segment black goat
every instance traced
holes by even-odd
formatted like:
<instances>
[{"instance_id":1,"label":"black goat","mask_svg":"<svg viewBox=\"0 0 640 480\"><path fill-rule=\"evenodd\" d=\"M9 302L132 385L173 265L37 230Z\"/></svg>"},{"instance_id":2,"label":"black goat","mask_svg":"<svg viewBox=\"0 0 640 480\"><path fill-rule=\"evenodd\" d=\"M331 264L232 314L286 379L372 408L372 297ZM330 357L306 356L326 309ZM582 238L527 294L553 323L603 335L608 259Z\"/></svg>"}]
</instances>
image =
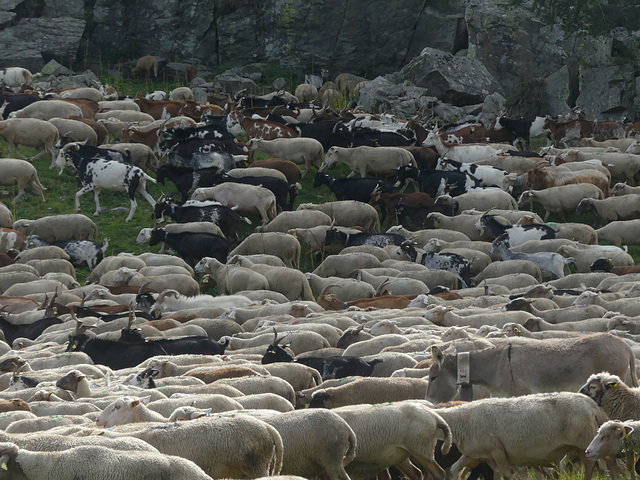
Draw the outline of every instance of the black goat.
<instances>
[{"instance_id":1,"label":"black goat","mask_svg":"<svg viewBox=\"0 0 640 480\"><path fill-rule=\"evenodd\" d=\"M323 185L327 185L336 196L338 200L356 200L364 203L368 203L374 190L383 193L390 193L394 186L389 182L385 180L373 178L348 178L336 179L325 173L318 172L314 179L313 188L317 188Z\"/></svg>"}]
</instances>

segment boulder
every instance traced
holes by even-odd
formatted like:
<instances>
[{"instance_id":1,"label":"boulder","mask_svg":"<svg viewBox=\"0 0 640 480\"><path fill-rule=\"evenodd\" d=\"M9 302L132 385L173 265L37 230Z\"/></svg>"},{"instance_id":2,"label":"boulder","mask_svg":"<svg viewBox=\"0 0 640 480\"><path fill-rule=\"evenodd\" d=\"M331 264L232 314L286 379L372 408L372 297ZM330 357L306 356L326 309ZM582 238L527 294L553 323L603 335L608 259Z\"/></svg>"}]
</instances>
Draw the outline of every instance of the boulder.
<instances>
[{"instance_id":1,"label":"boulder","mask_svg":"<svg viewBox=\"0 0 640 480\"><path fill-rule=\"evenodd\" d=\"M545 102L546 106L545 113L549 115L566 115L570 110L571 94L571 81L568 67L566 65L544 79L544 92L546 96Z\"/></svg>"},{"instance_id":2,"label":"boulder","mask_svg":"<svg viewBox=\"0 0 640 480\"><path fill-rule=\"evenodd\" d=\"M403 79L407 80L419 87L426 88L429 95L437 97L441 101L457 106L461 106L481 103L487 95L502 91L500 84L489 72L483 64L474 58L459 57L443 51L430 48L424 48L421 53L402 69Z\"/></svg>"},{"instance_id":3,"label":"boulder","mask_svg":"<svg viewBox=\"0 0 640 480\"><path fill-rule=\"evenodd\" d=\"M580 67L579 84L580 94L576 102L583 110L587 118L600 120L611 119L620 120L630 115L636 93L636 78L633 65L613 65L609 66L591 67L584 66Z\"/></svg>"},{"instance_id":4,"label":"boulder","mask_svg":"<svg viewBox=\"0 0 640 480\"><path fill-rule=\"evenodd\" d=\"M216 89L223 90L232 94L233 95L242 90L246 90L246 94L258 94L260 90L256 83L251 79L232 74L222 74L214 77L214 84Z\"/></svg>"}]
</instances>

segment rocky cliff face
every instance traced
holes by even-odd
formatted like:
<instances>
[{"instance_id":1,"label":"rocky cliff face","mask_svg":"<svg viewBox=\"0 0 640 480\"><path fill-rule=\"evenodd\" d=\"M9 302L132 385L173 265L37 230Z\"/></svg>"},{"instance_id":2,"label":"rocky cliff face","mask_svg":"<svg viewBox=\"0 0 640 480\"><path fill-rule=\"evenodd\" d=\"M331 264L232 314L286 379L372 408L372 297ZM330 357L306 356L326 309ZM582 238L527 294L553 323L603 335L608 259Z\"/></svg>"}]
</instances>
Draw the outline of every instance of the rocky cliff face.
<instances>
[{"instance_id":1,"label":"rocky cliff face","mask_svg":"<svg viewBox=\"0 0 640 480\"><path fill-rule=\"evenodd\" d=\"M589 116L617 118L635 114L638 108L637 93L640 60L627 50L623 59L616 47L630 40L638 42L638 35L617 32L603 39L570 34L553 25L544 25L526 8L508 9L496 0L219 0L0 0L0 66L20 65L37 72L51 58L74 69L111 67L151 53L172 62L185 62L210 67L218 65L243 65L257 62L272 63L306 73L328 68L333 76L345 70L369 78L394 72L402 90L412 86L459 108L479 103L483 95L497 93L513 98L535 90L541 92L537 108L548 113L561 113L578 102L585 107Z\"/></svg>"}]
</instances>

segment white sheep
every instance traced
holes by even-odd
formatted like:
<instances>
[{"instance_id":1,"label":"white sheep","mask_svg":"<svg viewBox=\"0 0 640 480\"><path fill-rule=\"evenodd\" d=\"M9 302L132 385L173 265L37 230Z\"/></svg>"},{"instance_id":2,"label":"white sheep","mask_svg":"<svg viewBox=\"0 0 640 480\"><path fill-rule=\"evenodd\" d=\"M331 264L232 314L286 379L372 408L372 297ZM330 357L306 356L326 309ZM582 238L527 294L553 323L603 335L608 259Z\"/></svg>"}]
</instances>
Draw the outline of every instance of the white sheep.
<instances>
[{"instance_id":1,"label":"white sheep","mask_svg":"<svg viewBox=\"0 0 640 480\"><path fill-rule=\"evenodd\" d=\"M585 479L590 480L596 461L586 458L584 451L597 431L599 425L607 420L606 416L593 401L578 393L561 392L557 393L529 395L520 397L483 399L450 408L439 409L438 413L451 428L453 441L463 455L451 468L451 478L457 478L461 470L475 459L488 460L504 478L511 478L511 468L518 466L536 467L559 461L568 452L576 453L585 465Z\"/></svg>"},{"instance_id":2,"label":"white sheep","mask_svg":"<svg viewBox=\"0 0 640 480\"><path fill-rule=\"evenodd\" d=\"M634 453L640 452L640 421L628 421L622 422L618 420L609 420L600 426L595 436L585 451L586 456L589 460L594 461L601 457L608 457L617 455L624 450L626 454L628 470L631 478L635 479L634 457ZM617 469L610 471L613 477Z\"/></svg>"},{"instance_id":3,"label":"white sheep","mask_svg":"<svg viewBox=\"0 0 640 480\"><path fill-rule=\"evenodd\" d=\"M9 144L8 155L10 158L15 148L17 154L25 158L17 150L17 145L22 145L28 147L42 149L39 153L29 159L32 162L46 153L50 153L52 160L52 165L56 156L56 152L54 146L58 139L59 135L57 128L52 124L44 120L29 118L22 119L11 119L0 121L0 136Z\"/></svg>"},{"instance_id":4,"label":"white sheep","mask_svg":"<svg viewBox=\"0 0 640 480\"><path fill-rule=\"evenodd\" d=\"M12 228L28 236L32 234L36 234L49 242L67 240L84 240L97 237L98 231L98 227L91 219L84 215L80 214L68 214L64 215L45 216L34 220L20 219L14 222Z\"/></svg>"},{"instance_id":5,"label":"white sheep","mask_svg":"<svg viewBox=\"0 0 640 480\"><path fill-rule=\"evenodd\" d=\"M361 146L353 148L347 148L334 146L329 149L325 155L324 160L318 170L320 172L332 167L338 162L344 163L351 168L351 172L347 175L347 179L353 177L356 173L360 174L363 179L367 173L383 176L396 174L399 167L406 165L410 165L417 168L416 162L412 154L405 149L397 147L379 147Z\"/></svg>"},{"instance_id":6,"label":"white sheep","mask_svg":"<svg viewBox=\"0 0 640 480\"><path fill-rule=\"evenodd\" d=\"M640 186L635 187L629 186L625 181L620 183L616 183L611 190L612 195L617 196L623 196L627 195L640 194Z\"/></svg>"},{"instance_id":7,"label":"white sheep","mask_svg":"<svg viewBox=\"0 0 640 480\"><path fill-rule=\"evenodd\" d=\"M257 227L256 231L261 232L281 232L285 233L296 228L310 228L322 225L332 225L332 219L325 213L318 211L306 211L284 211L279 213L270 223L263 227Z\"/></svg>"},{"instance_id":8,"label":"white sheep","mask_svg":"<svg viewBox=\"0 0 640 480\"><path fill-rule=\"evenodd\" d=\"M244 290L264 290L269 289L269 282L263 275L248 268L237 265L226 265L211 257L203 257L195 267L196 273L208 273L213 276L221 292L225 295L232 294Z\"/></svg>"},{"instance_id":9,"label":"white sheep","mask_svg":"<svg viewBox=\"0 0 640 480\"><path fill-rule=\"evenodd\" d=\"M60 138L65 137L75 142L82 142L86 145L95 146L97 145L98 139L96 131L88 125L80 121L63 118L53 118L48 121L55 126L58 130ZM59 142L55 147L59 148L62 146Z\"/></svg>"},{"instance_id":10,"label":"white sheep","mask_svg":"<svg viewBox=\"0 0 640 480\"><path fill-rule=\"evenodd\" d=\"M565 213L575 211L581 201L585 198L592 198L600 200L604 199L604 195L601 189L595 185L588 183L578 183L565 185L556 186L543 190L528 190L522 193L518 201L518 205L521 209L526 202L536 202L542 205L545 210L544 222L547 221L551 213L558 213L562 221L566 223L566 218Z\"/></svg>"},{"instance_id":11,"label":"white sheep","mask_svg":"<svg viewBox=\"0 0 640 480\"><path fill-rule=\"evenodd\" d=\"M340 386L321 389L314 392L311 397L310 407L315 408L319 407L332 409L349 405L362 404L378 404L413 399L425 399L428 381L421 378L410 378L404 377L384 378L366 377ZM424 369L424 375L429 373Z\"/></svg>"},{"instance_id":12,"label":"white sheep","mask_svg":"<svg viewBox=\"0 0 640 480\"><path fill-rule=\"evenodd\" d=\"M282 439L276 429L257 419L242 415L228 416L212 416L188 422L132 424L118 426L103 432L106 437L134 437L145 441L166 455L178 455L193 461L209 475L214 478L255 478L279 473L282 467L283 449Z\"/></svg>"},{"instance_id":13,"label":"white sheep","mask_svg":"<svg viewBox=\"0 0 640 480\"><path fill-rule=\"evenodd\" d=\"M297 269L299 266L301 247L299 241L292 235L282 232L252 233L228 254L229 258L238 255L264 254L277 256L283 261L285 266Z\"/></svg>"},{"instance_id":14,"label":"white sheep","mask_svg":"<svg viewBox=\"0 0 640 480\"><path fill-rule=\"evenodd\" d=\"M587 246L580 248L569 245L564 245L555 252L565 257L570 257L574 258L574 264L578 272L583 273L587 273L591 272L591 265L597 260L606 256L615 266L630 266L634 265L634 258L626 252L619 248L613 247L609 249L604 249L599 246L595 248Z\"/></svg>"},{"instance_id":15,"label":"white sheep","mask_svg":"<svg viewBox=\"0 0 640 480\"><path fill-rule=\"evenodd\" d=\"M269 288L286 296L289 300L294 301L299 299L315 301L311 288L307 279L301 271L285 267L276 267L268 265L256 264L245 258L240 260L239 265L249 268L263 275L269 283Z\"/></svg>"},{"instance_id":16,"label":"white sheep","mask_svg":"<svg viewBox=\"0 0 640 480\"><path fill-rule=\"evenodd\" d=\"M195 480L211 479L194 463L178 456L161 455L157 453L140 451L131 452L114 450L110 448L98 446L82 446L56 452L37 452L23 449L12 443L0 443L0 457L2 464L10 475L19 475L24 478L46 478L52 480L63 480L73 478L90 478L96 480L121 480L151 475L156 478L171 480L182 480L187 478Z\"/></svg>"},{"instance_id":17,"label":"white sheep","mask_svg":"<svg viewBox=\"0 0 640 480\"><path fill-rule=\"evenodd\" d=\"M332 410L346 421L356 434L357 442L356 454L354 460L346 466L346 470L352 480L362 480L373 477L386 468L394 465L406 474L411 474L404 467L403 461L410 457L425 472L437 479L445 479L445 473L435 461L433 455L437 439L445 439L441 452L448 452L452 441L449 426L440 416L420 401L406 401L396 403L377 405L360 405L341 407Z\"/></svg>"},{"instance_id":18,"label":"white sheep","mask_svg":"<svg viewBox=\"0 0 640 480\"><path fill-rule=\"evenodd\" d=\"M518 207L516 200L508 193L498 188L488 188L477 191L472 191L453 197L446 194L436 198L434 205L450 205L454 207L454 212L460 212L474 208L478 210L487 210L495 208L508 210L511 209L516 210Z\"/></svg>"},{"instance_id":19,"label":"white sheep","mask_svg":"<svg viewBox=\"0 0 640 480\"><path fill-rule=\"evenodd\" d=\"M333 219L333 223L338 226L349 227L358 227L369 233L376 233L380 232L380 220L376 209L371 205L356 201L350 200L327 202L321 204L305 203L299 205L296 210L314 210L323 212Z\"/></svg>"},{"instance_id":20,"label":"white sheep","mask_svg":"<svg viewBox=\"0 0 640 480\"><path fill-rule=\"evenodd\" d=\"M304 164L303 177L310 171L311 166L320 167L324 158L324 149L321 143L317 140L310 138L279 138L272 140L268 140L253 138L246 145L252 153L258 151L266 153L274 157L291 161L297 164Z\"/></svg>"},{"instance_id":21,"label":"white sheep","mask_svg":"<svg viewBox=\"0 0 640 480\"><path fill-rule=\"evenodd\" d=\"M20 197L26 194L25 187L30 186L36 193L40 195L42 202L46 202L43 191L48 190L41 184L35 167L30 163L24 160L4 158L0 160L0 169L2 169L2 175L0 179L0 185L10 186L17 185L18 189L16 197L12 200L12 204L16 203Z\"/></svg>"},{"instance_id":22,"label":"white sheep","mask_svg":"<svg viewBox=\"0 0 640 480\"><path fill-rule=\"evenodd\" d=\"M202 201L210 200L219 202L223 205L229 207L237 207L237 211L247 213L259 213L262 219L262 225L264 226L277 215L276 202L276 198L272 191L264 187L252 185L229 182L224 183L211 187L196 188L191 196L191 200Z\"/></svg>"},{"instance_id":23,"label":"white sheep","mask_svg":"<svg viewBox=\"0 0 640 480\"><path fill-rule=\"evenodd\" d=\"M52 118L74 116L83 116L80 108L72 103L61 100L50 100L43 102L35 102L19 110L13 112L9 115L10 119L15 118L27 118L38 119L46 121Z\"/></svg>"},{"instance_id":24,"label":"white sheep","mask_svg":"<svg viewBox=\"0 0 640 480\"><path fill-rule=\"evenodd\" d=\"M640 216L640 194L632 194L619 197L611 197L601 200L586 198L579 203L576 210L576 214L582 214L589 211L593 212L598 222L606 224L612 221L636 219Z\"/></svg>"},{"instance_id":25,"label":"white sheep","mask_svg":"<svg viewBox=\"0 0 640 480\"><path fill-rule=\"evenodd\" d=\"M640 219L638 220L614 221L609 223L601 228L596 230L599 241L615 245L619 247L623 245L637 245L640 241L638 234L640 227Z\"/></svg>"}]
</instances>

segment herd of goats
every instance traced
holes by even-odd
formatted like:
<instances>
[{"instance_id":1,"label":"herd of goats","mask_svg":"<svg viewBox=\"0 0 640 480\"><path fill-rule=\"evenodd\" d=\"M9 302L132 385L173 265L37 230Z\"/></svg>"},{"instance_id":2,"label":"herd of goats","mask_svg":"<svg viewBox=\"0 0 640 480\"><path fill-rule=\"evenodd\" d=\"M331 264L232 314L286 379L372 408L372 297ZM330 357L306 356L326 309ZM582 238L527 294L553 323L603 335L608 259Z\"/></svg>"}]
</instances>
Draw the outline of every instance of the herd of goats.
<instances>
[{"instance_id":1,"label":"herd of goats","mask_svg":"<svg viewBox=\"0 0 640 480\"><path fill-rule=\"evenodd\" d=\"M353 110L336 111L320 101L355 92L362 79L344 73L331 82L257 96L211 96L198 103L189 87L123 99L110 86L43 92L24 89L32 74L16 67L0 70L0 81L8 88L0 93L0 135L9 147L0 163L0 185L18 187L13 203L45 201L46 189L37 174L47 168L59 168L61 183L76 178L75 213L14 220L10 207L0 205L0 479L64 480L256 478L271 477L337 480L499 478L566 475L583 468L587 480L597 471L615 478L640 472L640 393L636 368L640 352L640 271L627 247L640 244L640 124L586 120L576 108L567 117L495 118L491 125L473 122L429 128L417 121ZM121 211L102 213L101 190L124 191L130 202L125 222L133 220L140 195L151 205L148 227L132 233L139 245L161 246L160 252L106 254L109 243L99 243L97 223L80 212L80 196L93 191L97 215L118 221ZM305 186L334 201L300 204L297 195L306 176ZM180 197L149 195L147 183L170 183ZM547 146L531 152L530 139L547 138ZM91 271L84 286L76 280L79 266ZM18 147L37 148L35 157L25 158ZM255 234L241 235L259 219ZM49 154L50 165L37 159Z\"/></svg>"}]
</instances>

